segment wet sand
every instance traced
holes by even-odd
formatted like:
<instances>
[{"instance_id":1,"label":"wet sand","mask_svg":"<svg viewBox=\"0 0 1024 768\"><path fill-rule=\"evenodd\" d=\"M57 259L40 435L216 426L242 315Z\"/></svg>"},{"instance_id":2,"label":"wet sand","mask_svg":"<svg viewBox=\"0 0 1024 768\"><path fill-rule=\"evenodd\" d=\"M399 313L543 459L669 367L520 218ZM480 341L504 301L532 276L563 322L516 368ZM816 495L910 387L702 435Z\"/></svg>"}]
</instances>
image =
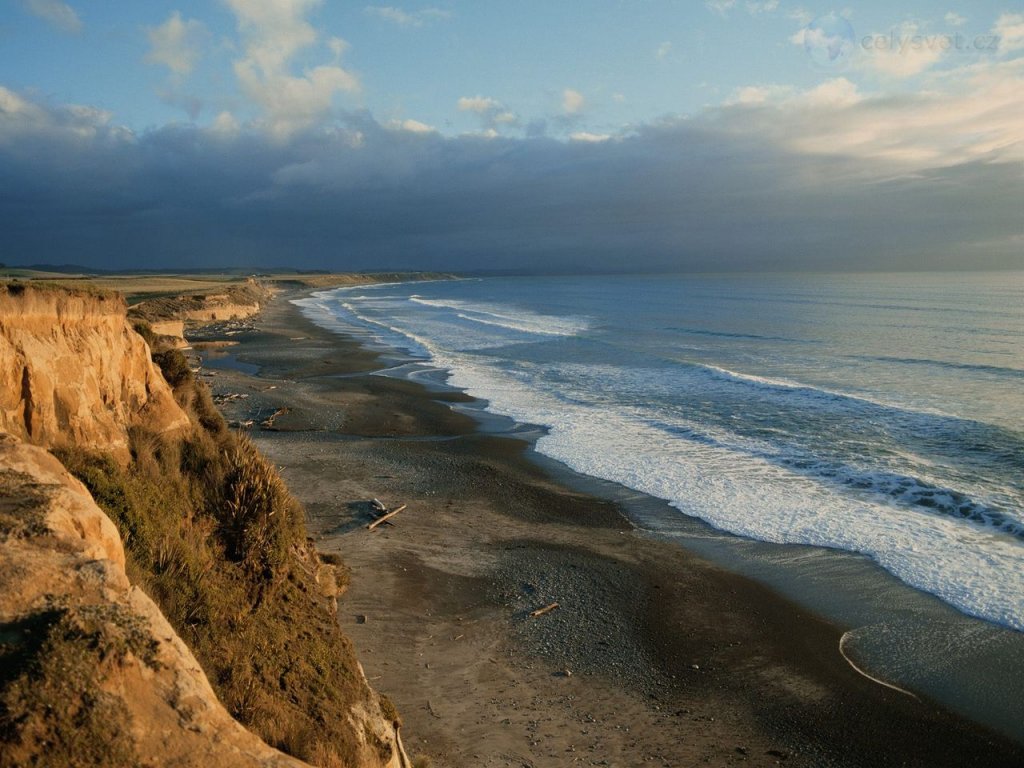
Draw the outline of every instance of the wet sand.
<instances>
[{"instance_id":1,"label":"wet sand","mask_svg":"<svg viewBox=\"0 0 1024 768\"><path fill-rule=\"evenodd\" d=\"M260 421L283 407L271 430L254 430L258 446L279 465L292 490L305 505L321 551L340 553L353 573L338 613L375 688L393 698L402 716L409 753L429 756L435 766L556 766L569 765L1024 766L1024 747L914 696L881 685L858 673L839 653L844 627L827 622L754 581L727 572L676 545L637 532L614 503L571 490L528 458L529 443L522 435L482 434L473 418L450 407L467 397L369 373L383 365L375 353L310 323L282 296L263 312L254 329L231 337L240 342L212 378L214 392L248 394L223 406L229 419ZM373 497L409 507L388 524L368 532ZM256 377L230 367L233 357L261 369ZM557 600L559 608L534 619L528 613Z\"/></svg>"}]
</instances>

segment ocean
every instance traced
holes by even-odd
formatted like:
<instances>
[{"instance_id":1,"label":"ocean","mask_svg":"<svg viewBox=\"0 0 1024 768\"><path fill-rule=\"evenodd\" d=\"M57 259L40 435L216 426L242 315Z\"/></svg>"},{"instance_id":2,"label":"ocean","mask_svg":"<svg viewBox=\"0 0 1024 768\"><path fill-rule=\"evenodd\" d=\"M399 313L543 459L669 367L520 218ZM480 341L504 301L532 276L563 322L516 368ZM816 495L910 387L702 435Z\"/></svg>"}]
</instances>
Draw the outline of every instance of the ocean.
<instances>
[{"instance_id":1,"label":"ocean","mask_svg":"<svg viewBox=\"0 0 1024 768\"><path fill-rule=\"evenodd\" d=\"M536 451L578 472L665 500L681 514L700 519L717 529L763 542L811 545L863 554L909 586L928 592L965 614L1024 631L1024 272L990 273L512 277L371 285L324 291L297 302L311 320L391 352L405 375L444 375L448 383L485 402L488 411L543 428Z\"/></svg>"}]
</instances>

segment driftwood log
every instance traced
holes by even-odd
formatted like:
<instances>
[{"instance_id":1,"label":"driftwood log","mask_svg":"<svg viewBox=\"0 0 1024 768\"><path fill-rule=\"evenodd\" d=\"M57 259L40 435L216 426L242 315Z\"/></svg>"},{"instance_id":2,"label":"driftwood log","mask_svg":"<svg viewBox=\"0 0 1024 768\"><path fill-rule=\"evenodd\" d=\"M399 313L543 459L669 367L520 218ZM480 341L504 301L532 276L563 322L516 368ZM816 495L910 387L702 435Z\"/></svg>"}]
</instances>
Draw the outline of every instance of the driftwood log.
<instances>
[{"instance_id":1,"label":"driftwood log","mask_svg":"<svg viewBox=\"0 0 1024 768\"><path fill-rule=\"evenodd\" d=\"M558 608L560 603L554 601L553 603L533 611L529 614L530 618L536 618L546 614Z\"/></svg>"},{"instance_id":2,"label":"driftwood log","mask_svg":"<svg viewBox=\"0 0 1024 768\"><path fill-rule=\"evenodd\" d=\"M264 429L273 429L277 418L282 415L286 414L290 412L290 408L286 407L282 407L275 410L273 414L268 418L260 422L260 427Z\"/></svg>"},{"instance_id":3,"label":"driftwood log","mask_svg":"<svg viewBox=\"0 0 1024 768\"><path fill-rule=\"evenodd\" d=\"M383 523L396 515L405 509L406 509L407 504L402 504L373 521L367 525L367 530L372 530Z\"/></svg>"}]
</instances>

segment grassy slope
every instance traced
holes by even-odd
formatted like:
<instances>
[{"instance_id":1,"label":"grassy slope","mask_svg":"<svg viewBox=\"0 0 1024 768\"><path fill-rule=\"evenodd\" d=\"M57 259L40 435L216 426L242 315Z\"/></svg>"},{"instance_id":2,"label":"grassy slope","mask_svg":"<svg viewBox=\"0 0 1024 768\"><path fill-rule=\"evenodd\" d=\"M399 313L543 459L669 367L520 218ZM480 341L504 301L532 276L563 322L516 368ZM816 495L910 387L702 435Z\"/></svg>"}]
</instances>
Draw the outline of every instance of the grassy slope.
<instances>
[{"instance_id":1,"label":"grassy slope","mask_svg":"<svg viewBox=\"0 0 1024 768\"><path fill-rule=\"evenodd\" d=\"M148 592L199 659L223 703L234 716L269 743L290 754L326 767L353 763L356 737L346 715L353 704L372 696L361 679L352 647L338 626L334 612L336 581L344 577L337 567L322 562L305 535L304 515L275 472L248 441L229 431L213 405L207 388L193 378L181 353L167 351L154 355L194 424L191 435L171 441L138 430L132 433L133 462L123 469L105 456L66 452L59 458L88 486L96 500L118 526L125 541L130 578ZM385 714L397 717L389 702L383 701Z\"/></svg>"}]
</instances>

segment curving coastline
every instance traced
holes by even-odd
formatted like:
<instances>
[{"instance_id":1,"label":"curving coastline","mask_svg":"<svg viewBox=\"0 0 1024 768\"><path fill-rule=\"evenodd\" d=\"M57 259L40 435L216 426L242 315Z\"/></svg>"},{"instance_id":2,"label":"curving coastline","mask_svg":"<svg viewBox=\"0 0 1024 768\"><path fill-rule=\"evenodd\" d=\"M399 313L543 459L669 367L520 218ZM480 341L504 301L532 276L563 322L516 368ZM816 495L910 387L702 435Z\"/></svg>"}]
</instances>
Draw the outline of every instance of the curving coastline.
<instances>
[{"instance_id":1,"label":"curving coastline","mask_svg":"<svg viewBox=\"0 0 1024 768\"><path fill-rule=\"evenodd\" d=\"M569 488L528 458L529 435L481 433L474 419L449 406L468 397L373 372L384 366L377 354L308 322L279 297L230 356L259 370L255 377L218 365L214 387L250 394L229 406L233 415L288 407L271 430L254 435L262 450L274 459L306 505L322 551L339 552L354 570L341 620L358 644L371 682L393 697L406 717L414 748L443 765L561 764L606 759L611 764L636 764L652 758L673 765L709 759L757 764L840 765L1013 765L1022 759L1021 745L944 710L928 697L919 702L860 676L837 651L845 628L815 616L773 591L630 527L618 505ZM375 496L409 504L392 528L366 535L361 526L370 512L355 501ZM528 620L527 612L555 600L562 606L545 617Z\"/></svg>"}]
</instances>

